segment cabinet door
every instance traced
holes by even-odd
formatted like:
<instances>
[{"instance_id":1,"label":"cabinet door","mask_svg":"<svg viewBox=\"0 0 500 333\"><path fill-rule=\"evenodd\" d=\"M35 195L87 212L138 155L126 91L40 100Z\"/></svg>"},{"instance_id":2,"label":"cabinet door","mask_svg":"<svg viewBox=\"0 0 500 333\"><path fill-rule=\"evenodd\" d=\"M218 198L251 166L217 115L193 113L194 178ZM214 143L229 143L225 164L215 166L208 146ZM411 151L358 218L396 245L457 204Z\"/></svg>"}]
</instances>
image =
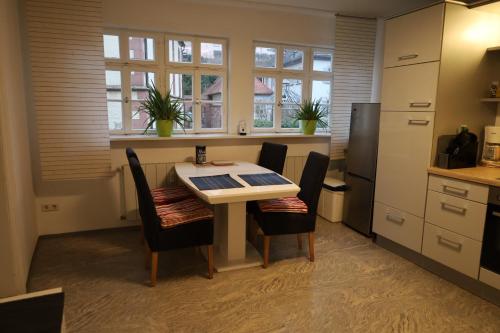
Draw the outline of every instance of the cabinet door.
<instances>
[{"instance_id":1,"label":"cabinet door","mask_svg":"<svg viewBox=\"0 0 500 333\"><path fill-rule=\"evenodd\" d=\"M429 63L398 67L384 69L381 97L381 111L435 111L435 105L439 72L439 61Z\"/></svg>"},{"instance_id":2,"label":"cabinet door","mask_svg":"<svg viewBox=\"0 0 500 333\"><path fill-rule=\"evenodd\" d=\"M444 4L440 4L408 14L391 19L386 21L385 32L384 67L389 67L421 63L440 60L444 17Z\"/></svg>"},{"instance_id":3,"label":"cabinet door","mask_svg":"<svg viewBox=\"0 0 500 333\"><path fill-rule=\"evenodd\" d=\"M373 228L373 232L415 251L421 253L423 227L424 223L423 219L385 205L376 201L374 205Z\"/></svg>"},{"instance_id":4,"label":"cabinet door","mask_svg":"<svg viewBox=\"0 0 500 333\"><path fill-rule=\"evenodd\" d=\"M424 212L427 188L427 168L429 167L432 142L434 112L381 112L378 157L375 200L385 204L399 209L419 217L424 217Z\"/></svg>"}]
</instances>

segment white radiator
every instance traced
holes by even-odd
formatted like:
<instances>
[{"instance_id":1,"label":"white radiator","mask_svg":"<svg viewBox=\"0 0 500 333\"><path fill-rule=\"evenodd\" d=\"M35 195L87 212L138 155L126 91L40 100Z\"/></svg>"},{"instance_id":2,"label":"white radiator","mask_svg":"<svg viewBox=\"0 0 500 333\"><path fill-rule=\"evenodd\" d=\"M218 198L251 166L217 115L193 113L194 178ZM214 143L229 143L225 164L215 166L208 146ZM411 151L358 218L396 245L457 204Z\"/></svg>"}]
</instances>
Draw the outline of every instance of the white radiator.
<instances>
[{"instance_id":1,"label":"white radiator","mask_svg":"<svg viewBox=\"0 0 500 333\"><path fill-rule=\"evenodd\" d=\"M167 163L153 163L141 164L143 168L146 178L151 189L164 186L171 184L176 184L180 181L177 178L174 167L176 163L172 162ZM128 164L122 166L123 181L124 215L127 221L136 221L139 217L137 195L132 175ZM286 159L283 175L297 184L301 181L300 180L307 156L288 156Z\"/></svg>"}]
</instances>

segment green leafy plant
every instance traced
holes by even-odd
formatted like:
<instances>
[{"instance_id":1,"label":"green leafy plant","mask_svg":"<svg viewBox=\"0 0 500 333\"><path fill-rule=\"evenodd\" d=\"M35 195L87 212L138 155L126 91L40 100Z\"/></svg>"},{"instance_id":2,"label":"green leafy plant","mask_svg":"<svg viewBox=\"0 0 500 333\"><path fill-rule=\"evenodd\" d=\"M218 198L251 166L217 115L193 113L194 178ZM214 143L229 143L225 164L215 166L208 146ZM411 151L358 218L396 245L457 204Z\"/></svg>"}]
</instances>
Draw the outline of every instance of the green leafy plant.
<instances>
[{"instance_id":1,"label":"green leafy plant","mask_svg":"<svg viewBox=\"0 0 500 333\"><path fill-rule=\"evenodd\" d=\"M305 99L301 104L297 104L300 109L295 113L294 118L294 125L300 120L313 121L317 122L318 127L323 128L327 128L328 126L327 122L324 119L328 117L328 112L327 108L323 105L321 105L321 99L316 100L314 99Z\"/></svg>"},{"instance_id":2,"label":"green leafy plant","mask_svg":"<svg viewBox=\"0 0 500 333\"><path fill-rule=\"evenodd\" d=\"M179 125L184 131L184 124L191 121L191 117L184 113L182 100L172 95L169 89L164 97L154 84L148 85L147 87L148 91L148 97L142 101L137 112L143 112L147 114L149 119L144 132L145 133L151 128L157 120L170 120Z\"/></svg>"}]
</instances>

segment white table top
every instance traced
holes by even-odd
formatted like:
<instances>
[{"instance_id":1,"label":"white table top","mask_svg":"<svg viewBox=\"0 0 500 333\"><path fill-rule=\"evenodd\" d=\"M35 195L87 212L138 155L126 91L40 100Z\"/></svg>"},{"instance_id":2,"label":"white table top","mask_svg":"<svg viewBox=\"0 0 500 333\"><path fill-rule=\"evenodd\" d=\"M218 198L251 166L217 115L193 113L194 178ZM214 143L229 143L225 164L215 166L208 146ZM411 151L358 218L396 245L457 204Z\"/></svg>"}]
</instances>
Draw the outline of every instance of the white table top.
<instances>
[{"instance_id":1,"label":"white table top","mask_svg":"<svg viewBox=\"0 0 500 333\"><path fill-rule=\"evenodd\" d=\"M279 185L251 186L238 176L238 174L272 173L273 171L248 162L236 161L234 165L224 166L215 166L210 164L199 166L191 162L179 163L175 163L175 169L178 176L184 184L192 190L198 197L211 204L215 204L239 202L277 198L289 196L294 196L301 190L298 186L292 182L291 184ZM239 188L211 190L200 191L191 181L188 177L222 175L228 174L245 187Z\"/></svg>"}]
</instances>

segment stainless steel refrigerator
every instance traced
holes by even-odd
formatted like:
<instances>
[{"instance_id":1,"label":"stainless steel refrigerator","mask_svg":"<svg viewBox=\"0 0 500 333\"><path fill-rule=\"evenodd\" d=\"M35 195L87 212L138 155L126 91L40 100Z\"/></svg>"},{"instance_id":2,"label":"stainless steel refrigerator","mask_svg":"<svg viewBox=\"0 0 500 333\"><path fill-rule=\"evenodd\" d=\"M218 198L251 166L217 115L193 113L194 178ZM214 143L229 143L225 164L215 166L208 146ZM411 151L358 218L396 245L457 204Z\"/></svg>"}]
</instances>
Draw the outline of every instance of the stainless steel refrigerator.
<instances>
[{"instance_id":1,"label":"stainless steel refrigerator","mask_svg":"<svg viewBox=\"0 0 500 333\"><path fill-rule=\"evenodd\" d=\"M352 103L352 109L349 142L346 157L346 167L345 180L347 187L344 197L343 218L343 223L356 230L371 237L373 208L377 160L378 139L379 133L380 103Z\"/></svg>"}]
</instances>

